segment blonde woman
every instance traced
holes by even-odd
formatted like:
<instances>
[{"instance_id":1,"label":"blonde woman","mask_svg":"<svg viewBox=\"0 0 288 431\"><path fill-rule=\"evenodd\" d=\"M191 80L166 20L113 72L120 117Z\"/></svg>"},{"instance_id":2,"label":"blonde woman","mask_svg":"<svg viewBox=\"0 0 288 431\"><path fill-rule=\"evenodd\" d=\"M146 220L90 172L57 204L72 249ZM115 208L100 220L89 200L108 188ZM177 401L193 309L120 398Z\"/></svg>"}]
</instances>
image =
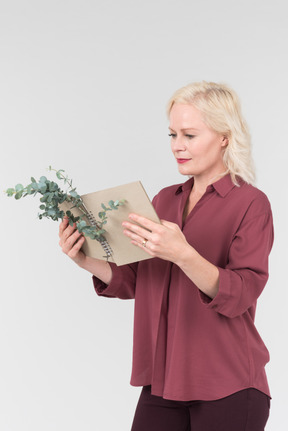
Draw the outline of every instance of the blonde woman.
<instances>
[{"instance_id":1,"label":"blonde woman","mask_svg":"<svg viewBox=\"0 0 288 431\"><path fill-rule=\"evenodd\" d=\"M270 394L264 367L269 359L269 354L254 325L256 302L266 283L268 276L268 258L273 242L273 225L271 209L267 196L253 185L254 175L250 149L250 137L235 93L225 85L207 82L191 84L177 91L168 103L169 129L172 150L180 173L189 178L186 182L162 189L152 201L161 220L161 225L132 213L129 220L123 224L124 234L129 237L134 245L143 249L154 258L138 263L120 267L85 256L81 250L84 238L64 220L60 226L60 244L64 252L80 266L93 274L94 285L98 295L126 299L135 298L135 307L132 385L143 387L132 426L133 431L263 431L269 415Z\"/></svg>"}]
</instances>

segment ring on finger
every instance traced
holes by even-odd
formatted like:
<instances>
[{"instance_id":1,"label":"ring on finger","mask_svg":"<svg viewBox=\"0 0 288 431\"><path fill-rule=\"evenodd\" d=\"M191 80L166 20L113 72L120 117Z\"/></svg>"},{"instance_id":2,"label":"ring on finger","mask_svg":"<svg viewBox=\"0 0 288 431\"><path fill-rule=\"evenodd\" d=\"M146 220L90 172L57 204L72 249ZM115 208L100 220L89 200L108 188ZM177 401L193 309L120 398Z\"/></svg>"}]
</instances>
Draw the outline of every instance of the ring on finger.
<instances>
[{"instance_id":1,"label":"ring on finger","mask_svg":"<svg viewBox=\"0 0 288 431\"><path fill-rule=\"evenodd\" d=\"M144 238L142 242L142 246L145 247L146 247L146 244L148 240Z\"/></svg>"}]
</instances>

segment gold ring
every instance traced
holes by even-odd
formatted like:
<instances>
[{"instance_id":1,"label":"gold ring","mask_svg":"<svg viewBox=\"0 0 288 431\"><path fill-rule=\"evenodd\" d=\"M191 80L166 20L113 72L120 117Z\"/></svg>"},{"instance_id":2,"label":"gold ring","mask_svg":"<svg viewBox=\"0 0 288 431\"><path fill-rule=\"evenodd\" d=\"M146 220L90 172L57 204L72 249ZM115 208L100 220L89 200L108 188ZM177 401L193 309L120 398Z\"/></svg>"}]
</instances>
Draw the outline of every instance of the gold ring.
<instances>
[{"instance_id":1,"label":"gold ring","mask_svg":"<svg viewBox=\"0 0 288 431\"><path fill-rule=\"evenodd\" d=\"M147 239L143 239L142 244L143 247L146 247L146 244L148 240Z\"/></svg>"}]
</instances>

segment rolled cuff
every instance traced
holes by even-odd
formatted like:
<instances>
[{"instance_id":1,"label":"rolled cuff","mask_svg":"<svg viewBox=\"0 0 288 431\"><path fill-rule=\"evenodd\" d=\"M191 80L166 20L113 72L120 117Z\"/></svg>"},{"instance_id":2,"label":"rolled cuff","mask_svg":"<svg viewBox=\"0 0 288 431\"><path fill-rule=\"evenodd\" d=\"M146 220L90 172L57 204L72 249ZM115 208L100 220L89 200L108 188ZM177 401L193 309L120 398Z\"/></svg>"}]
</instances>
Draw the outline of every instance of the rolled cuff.
<instances>
[{"instance_id":1,"label":"rolled cuff","mask_svg":"<svg viewBox=\"0 0 288 431\"><path fill-rule=\"evenodd\" d=\"M221 313L221 309L224 308L225 303L229 298L231 294L230 289L231 284L229 271L219 267L217 267L219 271L219 289L216 295L213 299L201 291L199 289L199 295L201 302L205 305L210 309L214 309Z\"/></svg>"},{"instance_id":2,"label":"rolled cuff","mask_svg":"<svg viewBox=\"0 0 288 431\"><path fill-rule=\"evenodd\" d=\"M212 309L226 317L233 318L246 312L251 306L255 305L256 301L263 289L268 279L268 274L247 270L239 270L235 271L218 267L219 273L219 289L217 295L212 299L199 290L200 301L209 309Z\"/></svg>"},{"instance_id":3,"label":"rolled cuff","mask_svg":"<svg viewBox=\"0 0 288 431\"><path fill-rule=\"evenodd\" d=\"M127 299L131 299L135 297L135 289L136 273L134 267L131 265L127 265L119 267L115 263L110 263L112 271L112 279L108 285L93 275L92 279L95 291L97 295L107 297L114 298Z\"/></svg>"}]
</instances>

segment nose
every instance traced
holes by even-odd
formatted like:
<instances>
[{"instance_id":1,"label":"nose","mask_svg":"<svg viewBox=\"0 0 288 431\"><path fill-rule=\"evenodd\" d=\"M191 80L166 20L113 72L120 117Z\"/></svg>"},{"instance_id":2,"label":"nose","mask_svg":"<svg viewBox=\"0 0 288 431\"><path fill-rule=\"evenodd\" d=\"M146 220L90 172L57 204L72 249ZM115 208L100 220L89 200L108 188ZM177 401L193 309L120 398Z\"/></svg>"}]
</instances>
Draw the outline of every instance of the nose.
<instances>
[{"instance_id":1,"label":"nose","mask_svg":"<svg viewBox=\"0 0 288 431\"><path fill-rule=\"evenodd\" d=\"M177 136L171 139L171 148L173 152L185 151L186 149L185 141L181 136Z\"/></svg>"}]
</instances>

